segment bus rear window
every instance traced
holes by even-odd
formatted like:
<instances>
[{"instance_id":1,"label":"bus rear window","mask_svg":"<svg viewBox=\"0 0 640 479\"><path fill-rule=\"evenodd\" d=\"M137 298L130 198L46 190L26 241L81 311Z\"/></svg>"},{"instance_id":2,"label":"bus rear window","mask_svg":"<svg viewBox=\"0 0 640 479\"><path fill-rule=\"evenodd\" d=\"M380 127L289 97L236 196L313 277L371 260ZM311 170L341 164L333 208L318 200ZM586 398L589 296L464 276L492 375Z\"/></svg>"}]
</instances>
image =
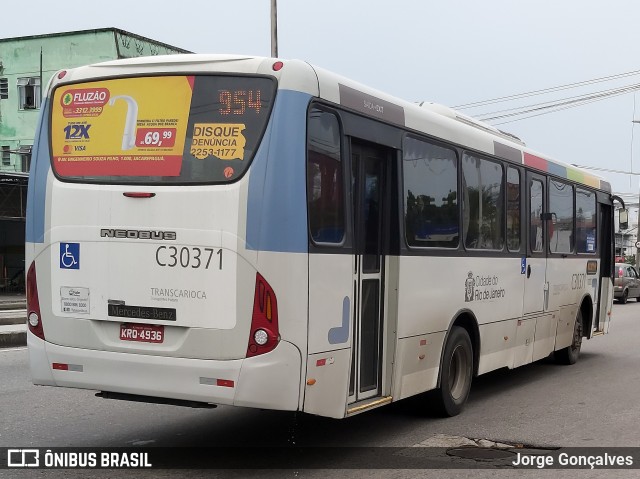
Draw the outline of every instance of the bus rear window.
<instances>
[{"instance_id":1,"label":"bus rear window","mask_svg":"<svg viewBox=\"0 0 640 479\"><path fill-rule=\"evenodd\" d=\"M193 76L163 76L122 78L60 86L54 91L51 124L51 145L53 170L60 179L95 183L142 184L203 184L232 182L241 176L249 165L259 145L268 121L276 93L276 80L266 77L197 75Z\"/></svg>"}]
</instances>

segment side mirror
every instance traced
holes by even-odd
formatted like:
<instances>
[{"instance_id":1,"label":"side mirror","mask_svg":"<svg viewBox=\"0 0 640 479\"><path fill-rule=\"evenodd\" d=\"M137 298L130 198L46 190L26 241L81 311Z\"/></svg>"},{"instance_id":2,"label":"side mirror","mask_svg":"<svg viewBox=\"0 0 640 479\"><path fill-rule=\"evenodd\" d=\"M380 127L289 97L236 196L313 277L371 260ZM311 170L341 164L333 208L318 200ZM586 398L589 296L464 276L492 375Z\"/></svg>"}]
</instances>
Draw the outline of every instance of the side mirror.
<instances>
[{"instance_id":1,"label":"side mirror","mask_svg":"<svg viewBox=\"0 0 640 479\"><path fill-rule=\"evenodd\" d=\"M620 230L624 230L628 229L628 210L624 209L620 209L618 212L619 218L619 228Z\"/></svg>"}]
</instances>

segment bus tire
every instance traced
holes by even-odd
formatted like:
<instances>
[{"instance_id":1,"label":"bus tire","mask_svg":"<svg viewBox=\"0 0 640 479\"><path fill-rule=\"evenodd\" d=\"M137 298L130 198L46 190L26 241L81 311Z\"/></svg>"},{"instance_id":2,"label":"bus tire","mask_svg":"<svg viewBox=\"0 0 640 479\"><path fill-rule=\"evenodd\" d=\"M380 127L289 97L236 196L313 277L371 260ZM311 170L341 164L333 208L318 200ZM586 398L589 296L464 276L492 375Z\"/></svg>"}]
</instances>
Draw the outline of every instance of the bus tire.
<instances>
[{"instance_id":1,"label":"bus tire","mask_svg":"<svg viewBox=\"0 0 640 479\"><path fill-rule=\"evenodd\" d=\"M554 356L557 363L567 365L571 365L576 363L579 357L582 342L583 330L583 322L582 311L579 309L576 316L573 333L572 344L567 347L557 351L555 351Z\"/></svg>"},{"instance_id":2,"label":"bus tire","mask_svg":"<svg viewBox=\"0 0 640 479\"><path fill-rule=\"evenodd\" d=\"M441 366L440 387L436 390L438 406L441 413L449 417L457 415L462 411L470 390L473 373L473 353L471 341L468 333L463 327L453 326L445 347Z\"/></svg>"}]
</instances>

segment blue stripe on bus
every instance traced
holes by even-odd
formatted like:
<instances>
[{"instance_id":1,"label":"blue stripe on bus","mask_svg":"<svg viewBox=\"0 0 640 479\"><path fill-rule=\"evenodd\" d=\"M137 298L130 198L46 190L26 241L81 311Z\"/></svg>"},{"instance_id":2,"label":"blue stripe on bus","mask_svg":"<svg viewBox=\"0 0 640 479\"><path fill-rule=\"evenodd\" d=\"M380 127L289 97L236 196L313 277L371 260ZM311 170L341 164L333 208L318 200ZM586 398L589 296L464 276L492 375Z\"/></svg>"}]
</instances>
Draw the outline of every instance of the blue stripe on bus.
<instances>
[{"instance_id":1,"label":"blue stripe on bus","mask_svg":"<svg viewBox=\"0 0 640 479\"><path fill-rule=\"evenodd\" d=\"M251 166L247 206L247 224L246 229L247 249L254 250L282 252L308 252L305 163L306 153L306 122L307 108L312 96L308 94L286 90L278 92L271 121Z\"/></svg>"},{"instance_id":2,"label":"blue stripe on bus","mask_svg":"<svg viewBox=\"0 0 640 479\"><path fill-rule=\"evenodd\" d=\"M567 178L567 170L565 166L555 164L551 162L548 162L548 173L564 178Z\"/></svg>"},{"instance_id":3,"label":"blue stripe on bus","mask_svg":"<svg viewBox=\"0 0 640 479\"><path fill-rule=\"evenodd\" d=\"M27 212L25 238L26 242L31 243L44 243L46 190L48 173L51 167L49 142L46 141L48 128L49 109L50 105L48 100L45 100L42 105L41 111L35 132L36 132L34 144L32 149L33 155L28 186L27 201Z\"/></svg>"}]
</instances>

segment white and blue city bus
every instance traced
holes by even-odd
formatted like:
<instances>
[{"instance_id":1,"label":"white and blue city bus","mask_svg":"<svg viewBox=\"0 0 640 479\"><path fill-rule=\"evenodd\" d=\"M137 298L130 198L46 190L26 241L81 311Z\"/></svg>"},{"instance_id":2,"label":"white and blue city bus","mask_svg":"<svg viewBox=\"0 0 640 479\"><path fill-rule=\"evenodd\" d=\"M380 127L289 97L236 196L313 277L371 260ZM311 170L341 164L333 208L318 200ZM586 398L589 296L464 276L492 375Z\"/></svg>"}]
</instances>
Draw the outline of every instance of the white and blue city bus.
<instances>
[{"instance_id":1,"label":"white and blue city bus","mask_svg":"<svg viewBox=\"0 0 640 479\"><path fill-rule=\"evenodd\" d=\"M240 56L182 55L106 62L56 73L46 91L34 147L28 195L27 244L28 347L34 384L97 390L105 397L186 404L228 405L300 411L339 419L433 389L445 415L461 412L475 376L500 368L515 368L554 354L561 363L575 363L583 339L608 332L613 292L613 198L609 184L574 167L559 163L529 149L518 139L438 105L408 103L303 62Z\"/></svg>"}]
</instances>

